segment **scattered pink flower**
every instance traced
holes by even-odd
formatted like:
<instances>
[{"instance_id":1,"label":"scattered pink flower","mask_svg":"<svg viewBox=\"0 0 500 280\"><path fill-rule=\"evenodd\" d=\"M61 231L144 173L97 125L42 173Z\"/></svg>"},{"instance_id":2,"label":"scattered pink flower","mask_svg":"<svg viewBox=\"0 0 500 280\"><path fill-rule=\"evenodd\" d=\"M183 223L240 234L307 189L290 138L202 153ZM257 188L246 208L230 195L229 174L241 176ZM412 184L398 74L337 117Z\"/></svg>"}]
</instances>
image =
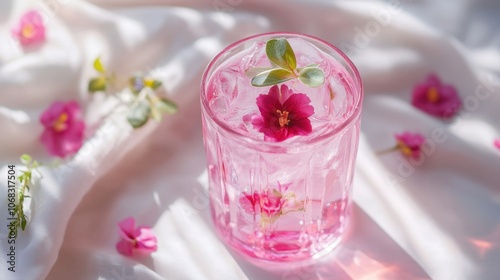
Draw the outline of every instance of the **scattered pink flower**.
<instances>
[{"instance_id":1,"label":"scattered pink flower","mask_svg":"<svg viewBox=\"0 0 500 280\"><path fill-rule=\"evenodd\" d=\"M150 227L139 227L135 228L135 221L133 217L128 217L119 223L118 225L120 229L120 235L122 239L116 244L116 248L120 254L127 256L133 256L134 252L144 253L148 254L157 251L157 239Z\"/></svg>"},{"instance_id":2,"label":"scattered pink flower","mask_svg":"<svg viewBox=\"0 0 500 280\"><path fill-rule=\"evenodd\" d=\"M416 85L413 90L412 103L414 106L427 113L434 116L445 119L451 118L458 112L462 105L462 103L455 88L450 85L442 84L439 78L434 74L432 74L427 77L426 81L421 84Z\"/></svg>"},{"instance_id":3,"label":"scattered pink flower","mask_svg":"<svg viewBox=\"0 0 500 280\"><path fill-rule=\"evenodd\" d=\"M40 122L44 125L45 129L41 137L41 141L45 146L50 154L56 156L63 158L67 156L75 153L79 150L83 143L84 137L85 123L81 120L80 105L75 101L62 102L58 101L52 104L48 109L44 111L40 118Z\"/></svg>"},{"instance_id":4,"label":"scattered pink flower","mask_svg":"<svg viewBox=\"0 0 500 280\"><path fill-rule=\"evenodd\" d=\"M34 44L45 41L45 27L42 16L39 12L34 10L31 10L22 15L17 25L12 30L12 34L20 41L21 45L25 46Z\"/></svg>"},{"instance_id":5,"label":"scattered pink flower","mask_svg":"<svg viewBox=\"0 0 500 280\"><path fill-rule=\"evenodd\" d=\"M264 139L267 141L281 142L295 135L308 135L312 130L311 122L308 118L314 114L314 108L310 104L311 100L304 93L295 93L285 85L276 86L271 87L267 95L262 94L257 97L257 105L261 114L253 116L251 122L255 129L264 134Z\"/></svg>"},{"instance_id":6,"label":"scattered pink flower","mask_svg":"<svg viewBox=\"0 0 500 280\"><path fill-rule=\"evenodd\" d=\"M496 139L494 142L494 144L496 147L496 148L500 149L500 139Z\"/></svg>"},{"instance_id":7,"label":"scattered pink flower","mask_svg":"<svg viewBox=\"0 0 500 280\"><path fill-rule=\"evenodd\" d=\"M422 146L425 142L425 138L422 134L416 133L405 132L400 134L396 134L395 137L397 141L397 148L405 155L416 160L420 159Z\"/></svg>"}]
</instances>

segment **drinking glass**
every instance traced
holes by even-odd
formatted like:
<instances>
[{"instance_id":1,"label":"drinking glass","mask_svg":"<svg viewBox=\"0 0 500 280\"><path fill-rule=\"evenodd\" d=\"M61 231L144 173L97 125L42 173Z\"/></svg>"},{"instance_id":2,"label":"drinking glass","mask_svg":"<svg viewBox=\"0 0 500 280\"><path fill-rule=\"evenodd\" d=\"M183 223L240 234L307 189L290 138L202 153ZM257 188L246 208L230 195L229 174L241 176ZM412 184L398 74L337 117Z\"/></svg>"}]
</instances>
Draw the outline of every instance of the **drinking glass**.
<instances>
[{"instance_id":1,"label":"drinking glass","mask_svg":"<svg viewBox=\"0 0 500 280\"><path fill-rule=\"evenodd\" d=\"M363 94L363 89L359 73L349 58L337 48L326 41L306 35L290 33L267 33L253 36L233 43L218 54L209 64L202 77L201 94L203 133L209 179L209 193L212 219L219 234L227 245L252 261L277 263L316 258L330 251L340 242L350 220L353 176L359 136ZM294 52L296 68L290 79L276 85L252 86L253 76L277 66L267 55L267 42L285 38ZM299 78L298 73L307 67L319 68L323 73L323 84L311 86ZM308 115L306 123L296 117L302 113ZM275 97L275 108L265 102Z\"/></svg>"}]
</instances>

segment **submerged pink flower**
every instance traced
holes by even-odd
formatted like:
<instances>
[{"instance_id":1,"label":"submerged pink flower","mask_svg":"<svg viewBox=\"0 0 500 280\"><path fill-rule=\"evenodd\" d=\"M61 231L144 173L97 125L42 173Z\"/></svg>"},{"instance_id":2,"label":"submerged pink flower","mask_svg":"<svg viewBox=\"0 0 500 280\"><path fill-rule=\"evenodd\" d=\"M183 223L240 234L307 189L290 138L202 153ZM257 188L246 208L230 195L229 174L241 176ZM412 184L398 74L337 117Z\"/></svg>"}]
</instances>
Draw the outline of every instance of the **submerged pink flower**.
<instances>
[{"instance_id":1,"label":"submerged pink flower","mask_svg":"<svg viewBox=\"0 0 500 280\"><path fill-rule=\"evenodd\" d=\"M425 82L414 87L412 99L412 104L421 110L431 115L445 119L453 117L459 110L462 104L454 86L442 84L439 78L436 75L432 74L427 77Z\"/></svg>"},{"instance_id":2,"label":"submerged pink flower","mask_svg":"<svg viewBox=\"0 0 500 280\"><path fill-rule=\"evenodd\" d=\"M496 147L496 148L500 149L500 139L496 139L494 142L494 144Z\"/></svg>"},{"instance_id":3,"label":"submerged pink flower","mask_svg":"<svg viewBox=\"0 0 500 280\"><path fill-rule=\"evenodd\" d=\"M264 214L268 217L279 215L285 202L282 195L279 191L275 190L268 190L259 194L255 192L252 194L243 193L243 194L239 201L241 206L247 213L252 214Z\"/></svg>"},{"instance_id":4,"label":"submerged pink flower","mask_svg":"<svg viewBox=\"0 0 500 280\"><path fill-rule=\"evenodd\" d=\"M314 108L310 104L311 101L307 95L300 93L295 93L285 85L276 86L271 87L267 95L262 94L257 97L257 105L261 114L253 117L251 121L255 129L264 134L264 139L267 141L281 142L295 135L308 135L312 130L311 122L308 118L314 114Z\"/></svg>"},{"instance_id":5,"label":"submerged pink flower","mask_svg":"<svg viewBox=\"0 0 500 280\"><path fill-rule=\"evenodd\" d=\"M240 207L248 214L253 215L260 215L261 221L263 225L273 222L282 215L295 211L303 211L305 206L303 200L298 200L294 192L287 191L289 184L285 185L281 185L278 181L278 189L268 189L258 192L254 192L250 194L243 192L240 197L239 202Z\"/></svg>"},{"instance_id":6,"label":"submerged pink flower","mask_svg":"<svg viewBox=\"0 0 500 280\"><path fill-rule=\"evenodd\" d=\"M132 256L135 251L142 253L151 253L157 251L157 238L149 227L141 227L135 228L135 221L133 217L128 217L119 223L118 225L120 229L120 236L123 238L116 244L116 248L120 254L127 256Z\"/></svg>"},{"instance_id":7,"label":"submerged pink flower","mask_svg":"<svg viewBox=\"0 0 500 280\"><path fill-rule=\"evenodd\" d=\"M45 28L42 16L38 11L32 10L27 12L21 17L17 26L12 29L12 33L19 41L23 46L25 46L41 42L45 40Z\"/></svg>"},{"instance_id":8,"label":"submerged pink flower","mask_svg":"<svg viewBox=\"0 0 500 280\"><path fill-rule=\"evenodd\" d=\"M422 146L425 142L425 138L422 134L416 133L405 132L400 134L396 134L395 137L397 141L397 148L405 155L416 160L420 159Z\"/></svg>"},{"instance_id":9,"label":"submerged pink flower","mask_svg":"<svg viewBox=\"0 0 500 280\"><path fill-rule=\"evenodd\" d=\"M64 102L56 101L40 116L40 122L44 125L45 129L41 137L41 141L45 146L50 154L56 156L63 158L78 151L82 145L84 138L85 123L81 120L80 107L78 103L74 101Z\"/></svg>"}]
</instances>

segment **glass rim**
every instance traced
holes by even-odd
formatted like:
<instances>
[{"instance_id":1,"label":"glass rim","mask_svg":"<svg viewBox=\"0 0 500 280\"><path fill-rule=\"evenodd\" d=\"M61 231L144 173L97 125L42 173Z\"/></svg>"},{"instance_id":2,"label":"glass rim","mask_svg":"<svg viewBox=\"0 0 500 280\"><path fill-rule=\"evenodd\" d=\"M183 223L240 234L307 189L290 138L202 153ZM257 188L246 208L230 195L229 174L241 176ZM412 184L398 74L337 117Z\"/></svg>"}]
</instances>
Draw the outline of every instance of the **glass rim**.
<instances>
[{"instance_id":1,"label":"glass rim","mask_svg":"<svg viewBox=\"0 0 500 280\"><path fill-rule=\"evenodd\" d=\"M356 120L360 114L364 97L364 93L363 84L358 70L354 64L347 55L334 45L322 39L313 36L300 33L288 32L269 32L252 35L236 41L223 49L213 58L205 69L202 76L200 100L204 110L215 123L225 131L247 142L258 143L270 146L280 146L309 145L327 139L339 133ZM272 142L253 138L238 132L216 117L209 105L206 96L206 91L209 75L214 70L214 66L224 54L236 48L247 41L266 36L271 36L300 37L305 38L311 41L320 43L333 50L345 61L354 75L353 80L355 84L359 85L359 97L351 114L338 126L328 132L297 143Z\"/></svg>"}]
</instances>

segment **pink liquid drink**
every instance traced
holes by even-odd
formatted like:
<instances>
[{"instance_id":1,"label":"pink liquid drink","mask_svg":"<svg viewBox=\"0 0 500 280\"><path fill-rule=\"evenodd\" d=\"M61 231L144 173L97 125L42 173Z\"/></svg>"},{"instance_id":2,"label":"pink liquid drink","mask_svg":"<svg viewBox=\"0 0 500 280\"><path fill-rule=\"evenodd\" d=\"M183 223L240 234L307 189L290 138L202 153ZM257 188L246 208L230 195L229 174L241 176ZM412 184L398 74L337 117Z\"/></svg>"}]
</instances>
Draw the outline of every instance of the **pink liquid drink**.
<instances>
[{"instance_id":1,"label":"pink liquid drink","mask_svg":"<svg viewBox=\"0 0 500 280\"><path fill-rule=\"evenodd\" d=\"M224 50L210 63L203 77L201 99L204 140L207 156L212 217L216 228L225 242L232 248L253 260L279 262L303 260L319 256L331 250L339 243L348 223L350 215L353 174L359 135L361 105L363 93L359 74L348 58L333 46L318 39L303 35L283 33L275 33L254 36L235 43ZM254 86L252 78L261 71L277 66L266 54L266 42L274 38L285 38L293 50L296 67L289 79L276 85ZM320 69L323 73L323 83L319 85L295 77L307 66Z\"/></svg>"}]
</instances>

